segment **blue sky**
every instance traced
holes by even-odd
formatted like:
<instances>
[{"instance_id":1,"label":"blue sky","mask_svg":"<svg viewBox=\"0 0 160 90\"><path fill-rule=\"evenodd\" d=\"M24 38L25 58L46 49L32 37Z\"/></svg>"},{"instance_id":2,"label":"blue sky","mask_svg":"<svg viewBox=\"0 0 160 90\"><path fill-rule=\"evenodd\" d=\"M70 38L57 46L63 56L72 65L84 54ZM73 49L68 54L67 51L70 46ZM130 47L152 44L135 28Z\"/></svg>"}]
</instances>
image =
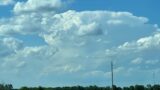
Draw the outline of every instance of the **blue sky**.
<instances>
[{"instance_id":1,"label":"blue sky","mask_svg":"<svg viewBox=\"0 0 160 90\"><path fill-rule=\"evenodd\" d=\"M110 61L114 61L115 84L125 86L135 84L153 84L153 72L156 76L156 83L160 83L160 79L157 74L160 74L160 58L159 54L160 50L160 38L159 19L160 13L158 12L160 0L123 0L119 1L115 0L50 0L1 0L0 4L0 58L1 62L0 67L0 81L7 83L12 83L15 87L28 86L67 86L78 85L89 86L87 85L109 86L111 82L110 71Z\"/></svg>"},{"instance_id":2,"label":"blue sky","mask_svg":"<svg viewBox=\"0 0 160 90\"><path fill-rule=\"evenodd\" d=\"M150 18L150 20L152 23L156 23L159 24L159 19L158 21L156 17L158 17L160 15L159 10L159 5L160 1L158 0L152 0L154 1L148 0L123 0L119 1L115 0L100 0L102 1L95 0L97 1L88 0L84 1L80 0L76 0L74 4L71 5L71 9L72 7L73 9L82 11L85 10L105 10L122 11L126 11L131 12L135 15L142 16Z\"/></svg>"},{"instance_id":3,"label":"blue sky","mask_svg":"<svg viewBox=\"0 0 160 90\"><path fill-rule=\"evenodd\" d=\"M92 10L105 10L122 11L126 11L131 12L136 15L141 16L142 16L150 18L150 22L153 23L159 24L160 23L159 21L156 17L160 16L159 9L159 5L160 1L158 0L150 1L152 0L140 0L142 1L136 0L123 0L119 1L115 0L100 0L102 1L94 0L96 1L88 0L83 1L81 0L76 0L71 4L69 5L67 9L72 9L77 11ZM3 10L3 13L0 13L1 18L2 17L11 16L13 13L11 11L13 7L13 5L9 6L0 6L0 11L2 12ZM24 0L18 0L21 1L26 1Z\"/></svg>"}]
</instances>

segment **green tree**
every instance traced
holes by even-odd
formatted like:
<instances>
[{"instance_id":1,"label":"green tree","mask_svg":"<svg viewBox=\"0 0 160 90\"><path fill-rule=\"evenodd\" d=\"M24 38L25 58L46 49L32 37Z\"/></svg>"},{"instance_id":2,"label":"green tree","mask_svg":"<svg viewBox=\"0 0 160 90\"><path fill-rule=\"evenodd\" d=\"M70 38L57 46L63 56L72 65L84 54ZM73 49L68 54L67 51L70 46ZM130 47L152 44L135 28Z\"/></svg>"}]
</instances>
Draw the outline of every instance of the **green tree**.
<instances>
[{"instance_id":1,"label":"green tree","mask_svg":"<svg viewBox=\"0 0 160 90\"><path fill-rule=\"evenodd\" d=\"M123 90L130 90L130 88L128 87L123 87Z\"/></svg>"},{"instance_id":2,"label":"green tree","mask_svg":"<svg viewBox=\"0 0 160 90\"><path fill-rule=\"evenodd\" d=\"M27 87L21 87L20 90L29 90L29 88Z\"/></svg>"},{"instance_id":3,"label":"green tree","mask_svg":"<svg viewBox=\"0 0 160 90\"><path fill-rule=\"evenodd\" d=\"M13 88L14 87L10 84L0 84L0 90L12 90Z\"/></svg>"},{"instance_id":4,"label":"green tree","mask_svg":"<svg viewBox=\"0 0 160 90\"><path fill-rule=\"evenodd\" d=\"M145 89L143 85L135 85L135 90L144 90Z\"/></svg>"},{"instance_id":5,"label":"green tree","mask_svg":"<svg viewBox=\"0 0 160 90\"><path fill-rule=\"evenodd\" d=\"M153 90L160 90L160 85L154 85L153 88Z\"/></svg>"},{"instance_id":6,"label":"green tree","mask_svg":"<svg viewBox=\"0 0 160 90\"><path fill-rule=\"evenodd\" d=\"M130 86L129 89L130 90L134 90L134 86Z\"/></svg>"}]
</instances>

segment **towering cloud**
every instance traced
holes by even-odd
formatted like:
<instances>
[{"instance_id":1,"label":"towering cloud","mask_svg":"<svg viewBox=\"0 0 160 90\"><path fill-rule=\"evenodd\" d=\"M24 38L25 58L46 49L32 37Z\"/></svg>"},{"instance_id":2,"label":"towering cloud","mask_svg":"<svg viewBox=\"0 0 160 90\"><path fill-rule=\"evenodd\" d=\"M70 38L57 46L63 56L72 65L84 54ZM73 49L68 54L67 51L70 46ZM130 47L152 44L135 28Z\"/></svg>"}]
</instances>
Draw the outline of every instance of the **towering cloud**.
<instances>
[{"instance_id":1,"label":"towering cloud","mask_svg":"<svg viewBox=\"0 0 160 90\"><path fill-rule=\"evenodd\" d=\"M16 2L14 9L15 16L9 18L0 20L0 44L0 59L2 60L0 66L1 73L4 77L0 77L1 79L5 78L8 82L11 77L16 78L16 80L11 82L21 85L23 84L28 85L32 82L32 85L37 85L37 81L45 85L49 85L53 84L58 85L73 85L76 81L76 84L80 84L85 85L92 84L105 85L106 79L110 79L110 69L109 63L112 59L116 65L114 68L117 76L117 82L122 82L118 77L124 78L128 81L122 83L134 83L129 79L131 78L137 81L141 78L141 83L146 82L144 78L149 78L151 74L150 72L153 71L160 73L159 64L160 63L158 54L160 49L159 47L160 37L159 27L148 23L149 19L145 17L136 16L131 13L127 12L101 11L79 11L70 10L60 13L56 13L64 3L59 0L29 0L25 2ZM41 44L37 44L33 46L32 44L37 42L41 42ZM51 78L54 82L48 82ZM139 76L135 75L135 73L139 73ZM19 84L17 80L22 81ZM28 37L32 37L31 41ZM10 73L6 72L10 70ZM81 83L82 81L87 83ZM26 74L28 74L25 79ZM19 77L15 76L19 75Z\"/></svg>"}]
</instances>

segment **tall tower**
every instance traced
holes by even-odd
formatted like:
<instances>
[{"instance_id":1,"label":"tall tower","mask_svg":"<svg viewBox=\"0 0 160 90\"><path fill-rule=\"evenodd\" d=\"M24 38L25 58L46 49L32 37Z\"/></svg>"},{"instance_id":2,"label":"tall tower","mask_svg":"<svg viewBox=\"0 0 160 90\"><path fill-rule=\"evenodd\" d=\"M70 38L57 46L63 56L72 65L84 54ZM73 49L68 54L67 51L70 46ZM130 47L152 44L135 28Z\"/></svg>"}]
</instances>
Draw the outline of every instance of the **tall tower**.
<instances>
[{"instance_id":1,"label":"tall tower","mask_svg":"<svg viewBox=\"0 0 160 90\"><path fill-rule=\"evenodd\" d=\"M156 84L155 81L155 72L153 72L153 84L155 85Z\"/></svg>"},{"instance_id":2,"label":"tall tower","mask_svg":"<svg viewBox=\"0 0 160 90\"><path fill-rule=\"evenodd\" d=\"M114 84L113 79L114 81L113 76L113 62L111 60L111 73L112 85L112 90L114 90L114 86L113 88Z\"/></svg>"}]
</instances>

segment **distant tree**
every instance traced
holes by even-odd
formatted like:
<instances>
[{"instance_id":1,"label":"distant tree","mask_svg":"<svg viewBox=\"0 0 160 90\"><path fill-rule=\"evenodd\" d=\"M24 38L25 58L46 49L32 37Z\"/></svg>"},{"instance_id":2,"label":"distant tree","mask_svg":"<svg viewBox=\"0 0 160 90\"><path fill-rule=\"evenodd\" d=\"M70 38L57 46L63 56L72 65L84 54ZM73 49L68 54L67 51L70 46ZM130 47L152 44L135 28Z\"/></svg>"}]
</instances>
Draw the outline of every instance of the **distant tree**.
<instances>
[{"instance_id":1,"label":"distant tree","mask_svg":"<svg viewBox=\"0 0 160 90\"><path fill-rule=\"evenodd\" d=\"M121 87L117 87L117 89L115 90L122 90L122 88Z\"/></svg>"},{"instance_id":2,"label":"distant tree","mask_svg":"<svg viewBox=\"0 0 160 90\"><path fill-rule=\"evenodd\" d=\"M130 90L134 90L134 86L130 86L129 89Z\"/></svg>"},{"instance_id":3,"label":"distant tree","mask_svg":"<svg viewBox=\"0 0 160 90\"><path fill-rule=\"evenodd\" d=\"M62 90L61 87L55 87L57 88L53 88L56 90Z\"/></svg>"},{"instance_id":4,"label":"distant tree","mask_svg":"<svg viewBox=\"0 0 160 90\"><path fill-rule=\"evenodd\" d=\"M38 90L44 90L44 88L40 86L39 85Z\"/></svg>"},{"instance_id":5,"label":"distant tree","mask_svg":"<svg viewBox=\"0 0 160 90\"><path fill-rule=\"evenodd\" d=\"M123 87L123 90L130 90L130 88L128 87Z\"/></svg>"},{"instance_id":6,"label":"distant tree","mask_svg":"<svg viewBox=\"0 0 160 90\"><path fill-rule=\"evenodd\" d=\"M94 86L90 86L89 89L90 90L97 90L98 88L95 84Z\"/></svg>"},{"instance_id":7,"label":"distant tree","mask_svg":"<svg viewBox=\"0 0 160 90\"><path fill-rule=\"evenodd\" d=\"M49 87L51 88L39 87L35 87L33 88L23 87L18 90L112 90L112 88L110 87L99 87L95 85L94 86L90 86L86 87L79 86L67 87L59 87L53 88ZM146 86L142 85L138 85L126 87L120 88L122 87L116 87L114 84L113 89L114 90L160 90L160 85L153 85L155 86L148 85ZM13 86L9 85L0 84L0 90L12 90L10 89L6 89L6 88L10 87L9 88Z\"/></svg>"},{"instance_id":8,"label":"distant tree","mask_svg":"<svg viewBox=\"0 0 160 90\"><path fill-rule=\"evenodd\" d=\"M20 90L29 90L29 88L27 87L21 87Z\"/></svg>"},{"instance_id":9,"label":"distant tree","mask_svg":"<svg viewBox=\"0 0 160 90\"><path fill-rule=\"evenodd\" d=\"M117 90L116 84L115 86L114 84L112 90Z\"/></svg>"},{"instance_id":10,"label":"distant tree","mask_svg":"<svg viewBox=\"0 0 160 90\"><path fill-rule=\"evenodd\" d=\"M150 84L148 84L145 89L146 90L153 90L152 85Z\"/></svg>"},{"instance_id":11,"label":"distant tree","mask_svg":"<svg viewBox=\"0 0 160 90\"><path fill-rule=\"evenodd\" d=\"M145 89L143 85L135 85L135 90L144 90Z\"/></svg>"},{"instance_id":12,"label":"distant tree","mask_svg":"<svg viewBox=\"0 0 160 90\"><path fill-rule=\"evenodd\" d=\"M153 90L160 90L160 85L154 85L153 88Z\"/></svg>"},{"instance_id":13,"label":"distant tree","mask_svg":"<svg viewBox=\"0 0 160 90\"><path fill-rule=\"evenodd\" d=\"M0 90L12 90L13 88L14 87L10 84L0 84Z\"/></svg>"},{"instance_id":14,"label":"distant tree","mask_svg":"<svg viewBox=\"0 0 160 90\"><path fill-rule=\"evenodd\" d=\"M110 87L106 87L105 90L111 90L111 88Z\"/></svg>"}]
</instances>

